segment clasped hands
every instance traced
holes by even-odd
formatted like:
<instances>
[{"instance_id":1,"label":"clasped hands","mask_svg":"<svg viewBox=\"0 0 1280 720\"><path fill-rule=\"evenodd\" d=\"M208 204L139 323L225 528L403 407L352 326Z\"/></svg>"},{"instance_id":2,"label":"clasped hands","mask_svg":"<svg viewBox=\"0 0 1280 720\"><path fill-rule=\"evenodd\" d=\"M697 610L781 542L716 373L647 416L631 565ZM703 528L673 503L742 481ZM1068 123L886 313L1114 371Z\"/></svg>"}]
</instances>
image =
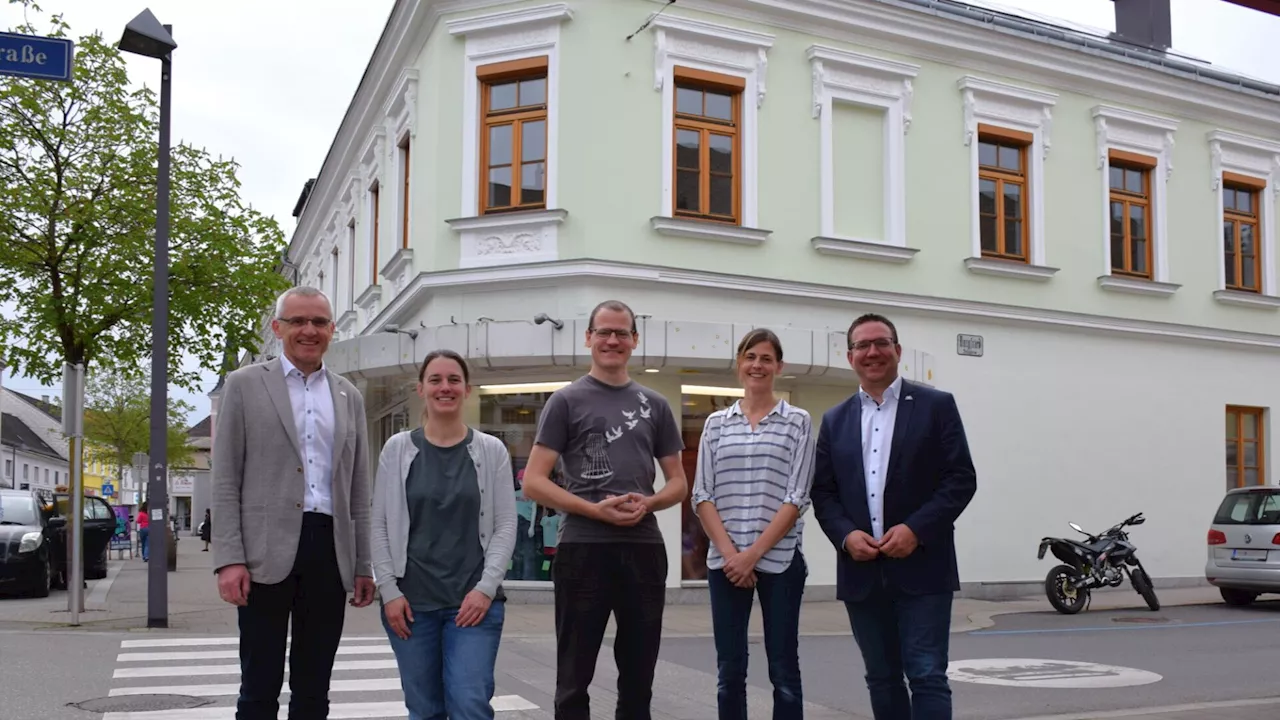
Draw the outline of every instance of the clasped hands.
<instances>
[{"instance_id":1,"label":"clasped hands","mask_svg":"<svg viewBox=\"0 0 1280 720\"><path fill-rule=\"evenodd\" d=\"M878 541L863 530L854 530L845 538L845 548L856 561L870 561L882 554L891 558L904 558L913 553L918 546L918 540L914 532L903 523L890 528Z\"/></svg>"},{"instance_id":2,"label":"clasped hands","mask_svg":"<svg viewBox=\"0 0 1280 720\"><path fill-rule=\"evenodd\" d=\"M638 524L651 510L651 497L632 492L621 495L610 495L594 505L594 519L620 526L629 527Z\"/></svg>"}]
</instances>

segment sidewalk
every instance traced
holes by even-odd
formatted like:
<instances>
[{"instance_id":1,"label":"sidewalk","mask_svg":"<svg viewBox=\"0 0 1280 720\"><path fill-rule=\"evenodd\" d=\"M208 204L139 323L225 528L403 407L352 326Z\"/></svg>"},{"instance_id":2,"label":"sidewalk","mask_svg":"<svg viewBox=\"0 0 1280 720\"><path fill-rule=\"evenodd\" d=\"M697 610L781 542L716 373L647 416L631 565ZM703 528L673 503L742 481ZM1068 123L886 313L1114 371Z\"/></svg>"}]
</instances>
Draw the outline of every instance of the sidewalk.
<instances>
[{"instance_id":1,"label":"sidewalk","mask_svg":"<svg viewBox=\"0 0 1280 720\"><path fill-rule=\"evenodd\" d=\"M178 569L168 574L168 608L169 630L192 634L233 634L238 631L235 608L219 600L212 568L212 552L202 552L203 544L198 538L186 536L178 544ZM146 630L148 603L147 565L138 558L115 560L112 554L107 579L87 582L85 612L80 614L81 628L88 630ZM996 615L1025 612L1052 612L1044 596L1007 601L993 601L957 598L953 605L952 633L963 633L992 626ZM17 623L51 629L68 628L67 592L56 592L48 599L0 598L0 623ZM549 638L554 636L553 604L508 604L504 636L518 638ZM801 634L809 636L841 636L851 634L842 602L806 602L801 613ZM664 608L665 637L712 637L708 605L673 605ZM1218 603L1222 600L1214 587L1160 589L1160 598L1164 606ZM348 607L344 630L346 634L380 634L384 632L378 612L372 607L359 609ZM1127 588L1094 593L1091 611L1144 607L1139 596ZM751 615L751 633L757 637L762 634L761 613Z\"/></svg>"}]
</instances>

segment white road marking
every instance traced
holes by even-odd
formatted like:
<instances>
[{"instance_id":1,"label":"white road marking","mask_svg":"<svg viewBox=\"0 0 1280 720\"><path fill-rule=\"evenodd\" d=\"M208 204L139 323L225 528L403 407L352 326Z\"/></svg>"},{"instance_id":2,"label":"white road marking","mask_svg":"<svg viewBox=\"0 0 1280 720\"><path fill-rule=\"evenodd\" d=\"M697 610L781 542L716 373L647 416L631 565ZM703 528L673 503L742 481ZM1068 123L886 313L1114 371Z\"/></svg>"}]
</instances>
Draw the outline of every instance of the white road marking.
<instances>
[{"instance_id":1,"label":"white road marking","mask_svg":"<svg viewBox=\"0 0 1280 720\"><path fill-rule=\"evenodd\" d=\"M114 688L110 691L109 696L172 694L201 697L238 696L241 684L237 683L194 685L136 686ZM366 692L396 690L402 689L399 677L371 678L332 680L330 684L330 692ZM282 689L282 694L291 692L286 684Z\"/></svg>"},{"instance_id":2,"label":"white road marking","mask_svg":"<svg viewBox=\"0 0 1280 720\"><path fill-rule=\"evenodd\" d=\"M235 720L235 706L222 706L177 710L129 712L107 712L102 720ZM341 703L330 703L329 720L351 720L381 718L403 718L409 715L402 701L389 702ZM491 702L496 712L530 709L537 709L535 705L516 696L495 696ZM281 707L278 716L279 720L288 720L288 707Z\"/></svg>"},{"instance_id":3,"label":"white road marking","mask_svg":"<svg viewBox=\"0 0 1280 720\"><path fill-rule=\"evenodd\" d=\"M168 637L126 640L121 642L121 649L136 648L186 647L239 645L239 638L234 636L212 636L208 637L196 637L174 638ZM341 643L382 642L388 642L387 635L376 635L374 636L345 636L341 638ZM290 636L286 641L292 641Z\"/></svg>"},{"instance_id":4,"label":"white road marking","mask_svg":"<svg viewBox=\"0 0 1280 720\"><path fill-rule=\"evenodd\" d=\"M949 662L947 677L953 681L980 684L1030 688L1077 688L1082 689L1132 687L1159 682L1164 678L1156 673L1139 669L1093 663L1047 659L1009 658L982 658Z\"/></svg>"},{"instance_id":5,"label":"white road marking","mask_svg":"<svg viewBox=\"0 0 1280 720\"><path fill-rule=\"evenodd\" d=\"M239 659L239 649L230 650L164 652L122 653L117 656L117 662L168 662L192 660ZM338 655L349 655L392 654L392 649L388 644L381 645L362 645L340 646L337 650Z\"/></svg>"},{"instance_id":6,"label":"white road marking","mask_svg":"<svg viewBox=\"0 0 1280 720\"><path fill-rule=\"evenodd\" d=\"M241 671L239 664L219 664L217 665L174 665L168 666L116 668L112 678L179 677L209 675L239 675ZM393 659L386 660L367 660L335 661L334 672L345 671L397 669L397 662ZM286 675L288 670L286 665Z\"/></svg>"}]
</instances>

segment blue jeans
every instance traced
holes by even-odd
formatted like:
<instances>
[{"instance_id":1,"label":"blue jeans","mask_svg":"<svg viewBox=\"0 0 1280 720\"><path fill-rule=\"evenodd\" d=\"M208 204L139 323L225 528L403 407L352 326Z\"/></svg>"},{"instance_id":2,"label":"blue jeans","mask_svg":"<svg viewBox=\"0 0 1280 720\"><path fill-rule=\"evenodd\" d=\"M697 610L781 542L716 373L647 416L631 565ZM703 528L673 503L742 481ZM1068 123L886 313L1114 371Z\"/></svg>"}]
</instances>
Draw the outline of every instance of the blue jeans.
<instances>
[{"instance_id":1,"label":"blue jeans","mask_svg":"<svg viewBox=\"0 0 1280 720\"><path fill-rule=\"evenodd\" d=\"M947 678L952 593L910 595L880 584L862 601L845 603L853 633L860 648L866 669L866 681L875 720L952 720L951 693ZM904 674L910 686L910 697L904 682Z\"/></svg>"},{"instance_id":2,"label":"blue jeans","mask_svg":"<svg viewBox=\"0 0 1280 720\"><path fill-rule=\"evenodd\" d=\"M458 608L413 613L414 622L409 625L410 638L401 640L391 628L383 611L382 620L397 661L409 720L493 720L495 715L491 703L495 689L494 672L505 616L505 602L493 602L483 620L477 626L460 628L454 623Z\"/></svg>"},{"instance_id":3,"label":"blue jeans","mask_svg":"<svg viewBox=\"0 0 1280 720\"><path fill-rule=\"evenodd\" d=\"M145 561L149 560L149 528L139 528L139 538L140 552L143 559Z\"/></svg>"},{"instance_id":4,"label":"blue jeans","mask_svg":"<svg viewBox=\"0 0 1280 720\"><path fill-rule=\"evenodd\" d=\"M789 567L780 574L757 572L757 584L755 590L739 588L729 581L722 570L709 570L708 577L715 642L718 659L718 699L719 720L747 720L748 623L753 604L753 596L759 593L769 674L773 687L773 720L798 720L803 717L802 687L798 654L799 616L808 567L798 549Z\"/></svg>"}]
</instances>

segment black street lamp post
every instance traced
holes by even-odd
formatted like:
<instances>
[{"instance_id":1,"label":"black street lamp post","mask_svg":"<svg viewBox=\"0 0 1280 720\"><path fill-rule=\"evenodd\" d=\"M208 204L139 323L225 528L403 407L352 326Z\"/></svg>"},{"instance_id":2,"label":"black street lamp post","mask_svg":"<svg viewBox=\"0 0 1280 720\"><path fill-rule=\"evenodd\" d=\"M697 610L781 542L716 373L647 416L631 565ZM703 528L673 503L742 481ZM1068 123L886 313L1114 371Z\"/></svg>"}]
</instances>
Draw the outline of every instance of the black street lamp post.
<instances>
[{"instance_id":1,"label":"black street lamp post","mask_svg":"<svg viewBox=\"0 0 1280 720\"><path fill-rule=\"evenodd\" d=\"M172 26L161 24L148 8L128 23L118 46L119 50L162 60L156 222L154 237L153 320L150 414L149 465L147 472L147 500L151 518L155 519L158 510L160 523L155 526L160 542L151 544L148 567L148 627L163 628L168 626L167 602L168 598L167 576L170 560L167 477L167 395L168 327L168 261L170 201L170 124L172 52L177 46L172 37Z\"/></svg>"}]
</instances>

